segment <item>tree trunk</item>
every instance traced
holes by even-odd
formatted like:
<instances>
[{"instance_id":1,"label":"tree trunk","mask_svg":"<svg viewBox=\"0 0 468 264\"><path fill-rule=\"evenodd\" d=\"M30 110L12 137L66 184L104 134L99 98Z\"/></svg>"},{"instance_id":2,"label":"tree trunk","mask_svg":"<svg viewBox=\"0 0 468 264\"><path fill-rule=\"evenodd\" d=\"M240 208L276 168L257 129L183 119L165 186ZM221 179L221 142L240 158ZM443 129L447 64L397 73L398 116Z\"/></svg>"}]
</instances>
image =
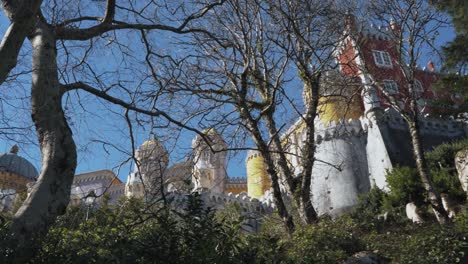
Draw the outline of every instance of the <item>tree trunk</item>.
<instances>
[{"instance_id":1,"label":"tree trunk","mask_svg":"<svg viewBox=\"0 0 468 264\"><path fill-rule=\"evenodd\" d=\"M303 148L302 153L302 164L303 170L299 177L301 177L300 196L300 214L303 214L302 218L306 221L306 224L311 224L317 222L318 218L317 213L313 207L310 194L311 194L311 178L314 164L315 160L315 140L314 136L315 132L313 121L312 120L312 124L306 124L306 143ZM308 118L305 119L308 120Z\"/></svg>"},{"instance_id":2,"label":"tree trunk","mask_svg":"<svg viewBox=\"0 0 468 264\"><path fill-rule=\"evenodd\" d=\"M58 79L55 38L50 27L39 20L35 30L30 38L33 50L32 65L32 88L31 97L32 119L35 125L42 154L42 166L40 175L30 194L15 215L11 229L13 237L18 243L16 258L17 262L25 261L34 254L35 248L34 239L44 235L57 216L63 214L69 202L70 192L77 162L76 147L73 140L71 130L68 125L62 107L62 94Z\"/></svg>"},{"instance_id":3,"label":"tree trunk","mask_svg":"<svg viewBox=\"0 0 468 264\"><path fill-rule=\"evenodd\" d=\"M0 2L5 14L11 19L11 24L8 28L0 44L0 85L5 81L9 73L17 65L17 58L24 41L35 25L37 11L41 5L42 0L5 1L1 0Z\"/></svg>"},{"instance_id":4,"label":"tree trunk","mask_svg":"<svg viewBox=\"0 0 468 264\"><path fill-rule=\"evenodd\" d=\"M266 121L270 136L271 136L275 147L278 152L278 160L277 160L281 173L285 179L285 183L287 186L288 192L290 192L293 197L296 204L298 213L301 220L304 224L309 224L313 223L317 221L317 215L311 203L310 194L311 174L302 177L303 172L300 176L300 181L294 180L294 175L289 167L285 153L282 145L281 144L281 140L276 129L276 123L271 115L266 115ZM312 142L305 142L305 148L309 143L314 144L313 139ZM308 187L304 185L304 184L308 184ZM304 178L309 178L304 181ZM297 184L299 181L300 185Z\"/></svg>"},{"instance_id":5,"label":"tree trunk","mask_svg":"<svg viewBox=\"0 0 468 264\"><path fill-rule=\"evenodd\" d=\"M302 148L302 172L300 176L301 177L300 202L307 219L308 224L314 223L318 221L317 213L313 207L310 194L311 194L311 181L315 159L315 152L316 148L315 141L315 124L314 122L317 115L317 111L319 94L319 83L321 74L316 75L315 79L309 72L308 78L304 80L304 89L311 95L307 98L305 98L306 111L304 119L306 132L306 137L304 146ZM307 72L307 69L303 70Z\"/></svg>"},{"instance_id":6,"label":"tree trunk","mask_svg":"<svg viewBox=\"0 0 468 264\"><path fill-rule=\"evenodd\" d=\"M252 137L259 151L262 155L266 166L268 175L270 175L272 183L273 193L273 198L279 214L290 236L295 230L295 227L292 216L289 213L284 202L282 195L281 189L280 189L278 173L276 171L272 155L268 146L265 142L258 127L258 123L254 120L250 114L246 105L240 99L240 104L239 111L241 118L247 122L247 125L252 134Z\"/></svg>"},{"instance_id":7,"label":"tree trunk","mask_svg":"<svg viewBox=\"0 0 468 264\"><path fill-rule=\"evenodd\" d=\"M429 201L435 212L439 223L443 224L449 221L449 218L447 213L443 206L441 196L435 189L427 167L426 161L424 156L421 142L420 137L418 120L413 120L415 121L408 122L411 136L414 157L416 162L416 167L419 174L424 187L429 197Z\"/></svg>"},{"instance_id":8,"label":"tree trunk","mask_svg":"<svg viewBox=\"0 0 468 264\"><path fill-rule=\"evenodd\" d=\"M264 159L267 170L268 175L270 175L272 181L273 195L274 201L278 211L278 213L282 219L289 234L291 235L295 230L295 226L293 220L286 207L283 199L282 194L279 183L279 178L275 168L274 162L271 153L266 144L256 136L260 135L259 131L257 131L252 134L254 134L254 141L256 144Z\"/></svg>"}]
</instances>

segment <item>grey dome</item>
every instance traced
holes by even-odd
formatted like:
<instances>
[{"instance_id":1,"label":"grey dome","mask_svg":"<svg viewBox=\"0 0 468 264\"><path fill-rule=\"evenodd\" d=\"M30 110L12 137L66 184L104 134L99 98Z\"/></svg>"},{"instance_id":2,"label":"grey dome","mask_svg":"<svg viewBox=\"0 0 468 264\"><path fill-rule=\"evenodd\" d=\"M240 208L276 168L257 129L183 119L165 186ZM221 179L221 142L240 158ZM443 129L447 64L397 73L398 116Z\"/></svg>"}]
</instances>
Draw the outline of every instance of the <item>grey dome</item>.
<instances>
[{"instance_id":1,"label":"grey dome","mask_svg":"<svg viewBox=\"0 0 468 264\"><path fill-rule=\"evenodd\" d=\"M20 156L15 153L0 153L0 170L3 171L10 172L10 173L25 177L34 181L38 176L38 172L31 162Z\"/></svg>"}]
</instances>

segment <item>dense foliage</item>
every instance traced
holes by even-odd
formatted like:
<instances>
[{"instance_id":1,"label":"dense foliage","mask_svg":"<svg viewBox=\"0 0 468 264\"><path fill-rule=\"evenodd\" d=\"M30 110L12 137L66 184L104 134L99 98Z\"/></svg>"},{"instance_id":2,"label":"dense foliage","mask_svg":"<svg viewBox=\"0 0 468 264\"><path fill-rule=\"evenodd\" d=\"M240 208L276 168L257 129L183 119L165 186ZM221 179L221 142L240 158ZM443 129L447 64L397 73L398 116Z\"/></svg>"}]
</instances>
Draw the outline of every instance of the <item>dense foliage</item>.
<instances>
[{"instance_id":1,"label":"dense foliage","mask_svg":"<svg viewBox=\"0 0 468 264\"><path fill-rule=\"evenodd\" d=\"M426 153L427 162L432 173L435 185L439 192L447 194L451 199L459 203L463 203L466 199L466 195L461 186L455 166L455 156L459 151L468 149L468 138L457 142L449 143L440 145L430 152Z\"/></svg>"},{"instance_id":2,"label":"dense foliage","mask_svg":"<svg viewBox=\"0 0 468 264\"><path fill-rule=\"evenodd\" d=\"M195 196L189 196L185 210L172 211L167 207L158 206L148 207L139 200L124 200L114 207L104 202L99 208L70 207L65 215L60 218L39 245L40 249L32 263L341 263L353 254L363 251L373 252L394 263L461 263L468 249L467 233L468 213L464 212L452 224L441 226L434 222L416 226L401 216L394 216L386 220L378 219L377 215L383 208L383 199L387 194L374 188L369 194L363 196L354 213L334 219L324 218L317 224L299 228L290 238L282 228L276 215L272 215L265 220L261 231L257 233L245 233L247 219L240 214L235 204L226 211L216 212L210 209L204 209L200 200ZM8 263L8 259L3 259L2 263Z\"/></svg>"},{"instance_id":3,"label":"dense foliage","mask_svg":"<svg viewBox=\"0 0 468 264\"><path fill-rule=\"evenodd\" d=\"M466 15L468 7L467 1L461 0L439 0L437 1L433 1L440 10L444 11L449 14L452 18L452 23L454 27L456 35L455 39L451 42L443 49L446 56L446 64L449 68L458 66L462 68L467 66L468 58L468 52L466 48L468 44L467 34L467 30L468 16Z\"/></svg>"},{"instance_id":4,"label":"dense foliage","mask_svg":"<svg viewBox=\"0 0 468 264\"><path fill-rule=\"evenodd\" d=\"M450 73L443 75L436 88L439 91L449 94L455 94L458 98L463 100L463 103L456 108L453 108L453 103L452 98L449 97L444 100L437 101L437 107L441 110L440 114L454 114L468 112L468 92L466 88L468 84L467 68L468 64L468 44L467 29L468 17L466 14L468 10L468 6L467 1L461 0L437 0L432 2L441 10L451 16L456 35L454 39L443 48L444 57L444 68L450 72Z\"/></svg>"}]
</instances>

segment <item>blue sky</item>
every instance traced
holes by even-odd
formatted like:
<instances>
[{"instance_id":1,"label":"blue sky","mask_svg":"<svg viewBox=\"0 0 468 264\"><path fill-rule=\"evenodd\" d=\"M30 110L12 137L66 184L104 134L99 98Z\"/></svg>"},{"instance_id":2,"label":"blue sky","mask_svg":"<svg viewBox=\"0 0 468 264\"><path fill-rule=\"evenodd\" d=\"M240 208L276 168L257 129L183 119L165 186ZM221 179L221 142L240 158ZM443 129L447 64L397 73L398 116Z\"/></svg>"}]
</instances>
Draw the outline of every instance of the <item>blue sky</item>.
<instances>
[{"instance_id":1,"label":"blue sky","mask_svg":"<svg viewBox=\"0 0 468 264\"><path fill-rule=\"evenodd\" d=\"M131 150L131 144L123 115L123 109L112 105L83 92L70 92L63 100L65 111L73 131L78 150L78 161L77 174L94 170L111 169L124 181L133 167L128 160ZM9 125L25 128L19 131L26 134L14 135L0 135L0 152L8 152L11 146L16 143L20 146L20 155L25 157L33 163L39 171L41 164L40 152L30 117L30 106L28 97L30 92L30 73L20 75L16 81L0 86L0 101L2 114L8 118ZM191 141L196 134L183 130L177 140L171 137L180 131L160 129L156 131L170 153L172 163L185 160L191 151ZM93 67L104 72L107 69L119 68L120 58L110 49L103 48L95 53L96 58L93 62ZM228 175L239 177L245 176L245 169L244 165L245 153L240 153L234 157L229 155ZM143 127L134 127L135 145L137 146L152 137L147 125ZM17 72L28 67L30 63L30 43L26 40L22 52L24 56L21 61L25 66L19 69L15 69ZM8 20L1 11L0 16L0 35L3 36L9 24ZM120 70L119 81L128 81L134 73ZM167 43L162 42L157 45L164 47ZM59 55L61 48L59 44Z\"/></svg>"},{"instance_id":2,"label":"blue sky","mask_svg":"<svg viewBox=\"0 0 468 264\"><path fill-rule=\"evenodd\" d=\"M131 146L121 108L113 106L88 94L79 92L70 94L64 98L64 104L66 108L66 113L74 133L74 138L78 147L78 161L77 174L89 171L105 169L112 169L124 182L131 169L131 162L123 163L128 159L128 155L131 151ZM23 127L32 127L29 110L30 74L24 74L14 83L0 86L0 92L3 116L10 117L8 121L12 124ZM20 142L20 154L30 160L39 171L40 167L40 152L36 142L35 135L27 130L22 131L28 131L26 135L14 135L8 136L0 135L0 152L8 152L12 144ZM169 130L161 133L162 139L171 154L171 162L183 161L190 152L191 141L195 134L183 131L177 140L169 136L177 135L177 130ZM115 55L111 49L103 48L97 51L94 66L102 70L119 68L120 58ZM244 162L246 152L240 152L237 156L231 157L228 166L228 176L246 176ZM149 129L137 128L135 132L135 142L137 146L152 136ZM9 24L8 20L1 11L0 16L0 36L3 36ZM453 39L453 32L450 28L441 32L439 38L441 43ZM27 67L30 62L28 41L26 39L23 51L25 57L20 61ZM133 73L122 70L120 78L130 80ZM157 46L163 50L167 48L168 42L160 41ZM171 107L175 112L177 107Z\"/></svg>"}]
</instances>

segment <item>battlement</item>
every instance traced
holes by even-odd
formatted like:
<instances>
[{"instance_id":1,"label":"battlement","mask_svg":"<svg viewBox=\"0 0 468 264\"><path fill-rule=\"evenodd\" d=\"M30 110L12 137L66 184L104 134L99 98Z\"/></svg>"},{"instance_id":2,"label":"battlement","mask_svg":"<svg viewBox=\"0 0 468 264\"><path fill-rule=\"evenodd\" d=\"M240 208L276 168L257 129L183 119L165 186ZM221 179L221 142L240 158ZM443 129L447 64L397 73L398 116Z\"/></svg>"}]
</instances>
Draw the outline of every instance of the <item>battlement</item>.
<instances>
[{"instance_id":1,"label":"battlement","mask_svg":"<svg viewBox=\"0 0 468 264\"><path fill-rule=\"evenodd\" d=\"M246 160L247 162L252 159L257 157L261 157L261 153L257 150L249 150L247 154Z\"/></svg>"},{"instance_id":2,"label":"battlement","mask_svg":"<svg viewBox=\"0 0 468 264\"><path fill-rule=\"evenodd\" d=\"M272 212L273 208L269 204L260 202L260 201L254 198L249 197L247 193L243 192L239 194L227 193L214 193L207 191L200 191L199 194L201 199L204 203L205 206L217 209L221 209L230 204L238 204L241 208L243 213L250 213L263 214ZM167 196L173 199L173 203L177 205L184 204L187 200L187 194L182 193L172 192Z\"/></svg>"},{"instance_id":3,"label":"battlement","mask_svg":"<svg viewBox=\"0 0 468 264\"><path fill-rule=\"evenodd\" d=\"M227 178L226 184L247 184L247 178L243 177L231 177Z\"/></svg>"},{"instance_id":4,"label":"battlement","mask_svg":"<svg viewBox=\"0 0 468 264\"><path fill-rule=\"evenodd\" d=\"M372 24L367 25L369 26L362 26L362 27L359 33L362 37L372 39L385 40L390 41L395 40L395 37L392 29L391 26L380 26L382 25L376 26Z\"/></svg>"},{"instance_id":5,"label":"battlement","mask_svg":"<svg viewBox=\"0 0 468 264\"><path fill-rule=\"evenodd\" d=\"M341 119L340 121L336 122L332 120L328 123L316 122L315 132L316 142L318 145L323 141L327 141L339 138L354 136L359 136L363 135L365 131L363 129L360 119L350 119L346 121Z\"/></svg>"},{"instance_id":6,"label":"battlement","mask_svg":"<svg viewBox=\"0 0 468 264\"><path fill-rule=\"evenodd\" d=\"M96 171L84 173L76 175L75 175L73 184L82 184L88 182L103 181L107 181L111 182L116 179L118 179L115 175L111 170L98 170L100 171Z\"/></svg>"},{"instance_id":7,"label":"battlement","mask_svg":"<svg viewBox=\"0 0 468 264\"><path fill-rule=\"evenodd\" d=\"M457 136L465 133L464 130L464 126L463 122L457 120L452 117L447 118L426 116L427 117L421 117L420 122L420 130L422 134L436 134L448 136ZM382 122L388 124L390 128L401 130L407 130L408 128L407 124L403 117L395 111L390 109L386 109L384 114L380 120Z\"/></svg>"}]
</instances>

